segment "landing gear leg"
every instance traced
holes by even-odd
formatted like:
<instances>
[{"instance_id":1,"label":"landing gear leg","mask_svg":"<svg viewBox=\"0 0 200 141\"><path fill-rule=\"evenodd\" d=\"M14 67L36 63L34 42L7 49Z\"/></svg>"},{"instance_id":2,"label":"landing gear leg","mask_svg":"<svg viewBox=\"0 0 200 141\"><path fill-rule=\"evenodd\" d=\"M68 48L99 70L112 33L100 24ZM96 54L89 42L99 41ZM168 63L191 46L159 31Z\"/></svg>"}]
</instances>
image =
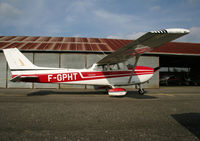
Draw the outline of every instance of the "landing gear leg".
<instances>
[{"instance_id":1,"label":"landing gear leg","mask_svg":"<svg viewBox=\"0 0 200 141\"><path fill-rule=\"evenodd\" d=\"M114 89L115 87L111 85L107 87L106 89L107 93L110 89Z\"/></svg>"},{"instance_id":2,"label":"landing gear leg","mask_svg":"<svg viewBox=\"0 0 200 141\"><path fill-rule=\"evenodd\" d=\"M145 92L143 88L142 89L141 84L137 85L139 86L138 92L140 95L144 95L144 91Z\"/></svg>"}]
</instances>

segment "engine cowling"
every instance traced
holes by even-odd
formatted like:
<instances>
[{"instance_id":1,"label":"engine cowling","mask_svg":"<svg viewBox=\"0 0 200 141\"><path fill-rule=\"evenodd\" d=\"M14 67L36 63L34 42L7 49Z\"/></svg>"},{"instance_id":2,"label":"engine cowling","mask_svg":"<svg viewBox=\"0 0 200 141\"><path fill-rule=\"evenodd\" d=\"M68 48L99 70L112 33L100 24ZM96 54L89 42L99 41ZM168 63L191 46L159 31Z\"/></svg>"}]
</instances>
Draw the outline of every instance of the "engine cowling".
<instances>
[{"instance_id":1,"label":"engine cowling","mask_svg":"<svg viewBox=\"0 0 200 141\"><path fill-rule=\"evenodd\" d=\"M126 95L127 92L126 89L120 88L112 88L114 89L110 89L108 92L109 95L112 96L122 96Z\"/></svg>"}]
</instances>

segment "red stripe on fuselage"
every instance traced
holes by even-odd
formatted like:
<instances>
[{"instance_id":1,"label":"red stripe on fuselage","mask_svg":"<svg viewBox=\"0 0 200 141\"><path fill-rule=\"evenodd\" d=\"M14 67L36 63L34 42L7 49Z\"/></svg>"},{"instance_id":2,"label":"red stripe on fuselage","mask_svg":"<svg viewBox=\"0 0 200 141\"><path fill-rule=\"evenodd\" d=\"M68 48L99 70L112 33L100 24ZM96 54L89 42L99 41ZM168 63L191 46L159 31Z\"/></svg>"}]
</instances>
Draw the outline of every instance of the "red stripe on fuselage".
<instances>
[{"instance_id":1,"label":"red stripe on fuselage","mask_svg":"<svg viewBox=\"0 0 200 141\"><path fill-rule=\"evenodd\" d=\"M39 83L52 83L65 82L80 81L91 80L104 79L111 78L124 77L128 77L131 75L131 71L103 71L105 72L98 71L94 71L96 72L90 71L92 72L76 72L60 73L42 74L34 74L20 75L23 76L38 76L39 80ZM153 74L154 72L153 68L147 67L136 66L136 71L134 72L134 76L139 75L144 75ZM13 75L12 77L15 77L16 75L15 76Z\"/></svg>"}]
</instances>

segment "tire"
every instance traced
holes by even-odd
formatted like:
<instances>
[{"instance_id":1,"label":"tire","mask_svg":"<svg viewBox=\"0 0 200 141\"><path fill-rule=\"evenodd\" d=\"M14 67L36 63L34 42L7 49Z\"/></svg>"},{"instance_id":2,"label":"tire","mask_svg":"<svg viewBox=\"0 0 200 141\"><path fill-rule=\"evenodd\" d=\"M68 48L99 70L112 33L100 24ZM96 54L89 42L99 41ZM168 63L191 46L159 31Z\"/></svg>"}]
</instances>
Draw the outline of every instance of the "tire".
<instances>
[{"instance_id":1,"label":"tire","mask_svg":"<svg viewBox=\"0 0 200 141\"><path fill-rule=\"evenodd\" d=\"M138 92L140 95L144 95L144 89L139 89Z\"/></svg>"}]
</instances>

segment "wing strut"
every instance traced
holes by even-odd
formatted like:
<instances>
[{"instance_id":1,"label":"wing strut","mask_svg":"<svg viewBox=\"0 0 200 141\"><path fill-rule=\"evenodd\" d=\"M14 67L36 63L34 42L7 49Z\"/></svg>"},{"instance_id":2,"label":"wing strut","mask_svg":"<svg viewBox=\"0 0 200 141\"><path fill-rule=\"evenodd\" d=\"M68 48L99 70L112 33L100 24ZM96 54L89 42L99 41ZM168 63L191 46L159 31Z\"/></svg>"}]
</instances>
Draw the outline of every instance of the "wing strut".
<instances>
[{"instance_id":1,"label":"wing strut","mask_svg":"<svg viewBox=\"0 0 200 141\"><path fill-rule=\"evenodd\" d=\"M136 67L137 65L138 59L139 61L140 54L136 54L135 59L136 59L134 64L133 69L131 73L131 75L128 81L128 83L130 83L133 75Z\"/></svg>"}]
</instances>

